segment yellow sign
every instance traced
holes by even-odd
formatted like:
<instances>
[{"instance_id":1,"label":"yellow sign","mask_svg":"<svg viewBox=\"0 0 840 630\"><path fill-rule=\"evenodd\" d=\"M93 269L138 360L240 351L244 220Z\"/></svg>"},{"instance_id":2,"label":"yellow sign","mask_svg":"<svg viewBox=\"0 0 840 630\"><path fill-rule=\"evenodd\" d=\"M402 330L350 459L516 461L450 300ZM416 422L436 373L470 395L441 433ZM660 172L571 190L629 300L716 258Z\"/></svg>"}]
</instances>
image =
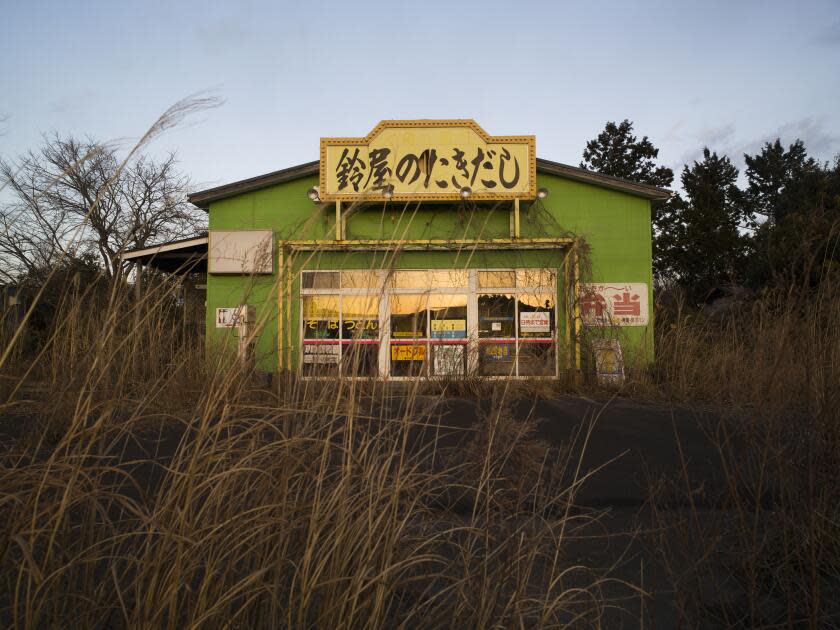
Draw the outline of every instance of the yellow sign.
<instances>
[{"instance_id":1,"label":"yellow sign","mask_svg":"<svg viewBox=\"0 0 840 630\"><path fill-rule=\"evenodd\" d=\"M418 344L416 345L413 344L407 345L391 345L391 359L394 361L421 361L425 360L426 352L426 346Z\"/></svg>"},{"instance_id":2,"label":"yellow sign","mask_svg":"<svg viewBox=\"0 0 840 630\"><path fill-rule=\"evenodd\" d=\"M536 196L535 136L490 136L473 120L387 120L379 123L365 138L321 138L320 153L320 198L324 201L385 199L402 200L457 200L465 195L474 200L532 199Z\"/></svg>"}]
</instances>

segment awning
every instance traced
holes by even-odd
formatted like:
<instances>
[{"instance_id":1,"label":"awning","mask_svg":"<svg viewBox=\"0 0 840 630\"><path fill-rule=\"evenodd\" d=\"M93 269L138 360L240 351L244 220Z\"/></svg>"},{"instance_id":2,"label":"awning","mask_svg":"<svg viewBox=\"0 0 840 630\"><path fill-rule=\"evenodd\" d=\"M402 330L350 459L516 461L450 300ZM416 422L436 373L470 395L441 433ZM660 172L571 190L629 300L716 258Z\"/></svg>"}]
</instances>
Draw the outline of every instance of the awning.
<instances>
[{"instance_id":1,"label":"awning","mask_svg":"<svg viewBox=\"0 0 840 630\"><path fill-rule=\"evenodd\" d=\"M207 273L208 236L186 239L174 241L153 246L126 251L121 256L122 260L148 266L169 273L183 274L190 273Z\"/></svg>"}]
</instances>

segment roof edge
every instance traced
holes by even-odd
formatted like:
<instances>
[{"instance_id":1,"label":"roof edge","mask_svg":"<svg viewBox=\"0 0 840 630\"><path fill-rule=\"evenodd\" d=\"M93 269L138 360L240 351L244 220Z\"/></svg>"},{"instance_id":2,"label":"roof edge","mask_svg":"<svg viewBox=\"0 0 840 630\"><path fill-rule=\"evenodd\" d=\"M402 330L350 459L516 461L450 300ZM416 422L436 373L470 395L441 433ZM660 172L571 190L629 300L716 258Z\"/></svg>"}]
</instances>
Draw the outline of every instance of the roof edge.
<instances>
[{"instance_id":1,"label":"roof edge","mask_svg":"<svg viewBox=\"0 0 840 630\"><path fill-rule=\"evenodd\" d=\"M207 211L212 202L289 181L319 174L319 161L313 161L246 179L188 194L188 201ZM652 201L666 200L672 194L670 190L627 180L569 165L540 158L536 158L537 171L568 178L577 181L642 197Z\"/></svg>"},{"instance_id":2,"label":"roof edge","mask_svg":"<svg viewBox=\"0 0 840 630\"><path fill-rule=\"evenodd\" d=\"M671 190L636 182L569 165L540 158L537 158L537 171L552 174L578 181L643 197L652 201L659 201L668 199L672 194Z\"/></svg>"},{"instance_id":3,"label":"roof edge","mask_svg":"<svg viewBox=\"0 0 840 630\"><path fill-rule=\"evenodd\" d=\"M120 255L121 260L129 260L140 257L185 249L202 245L208 244L208 236L202 236L166 242L156 245L124 251Z\"/></svg>"},{"instance_id":4,"label":"roof edge","mask_svg":"<svg viewBox=\"0 0 840 630\"><path fill-rule=\"evenodd\" d=\"M188 195L188 201L201 208L207 210L211 202L278 184L313 175L319 175L319 161L316 160L284 169L245 179L196 192Z\"/></svg>"}]
</instances>

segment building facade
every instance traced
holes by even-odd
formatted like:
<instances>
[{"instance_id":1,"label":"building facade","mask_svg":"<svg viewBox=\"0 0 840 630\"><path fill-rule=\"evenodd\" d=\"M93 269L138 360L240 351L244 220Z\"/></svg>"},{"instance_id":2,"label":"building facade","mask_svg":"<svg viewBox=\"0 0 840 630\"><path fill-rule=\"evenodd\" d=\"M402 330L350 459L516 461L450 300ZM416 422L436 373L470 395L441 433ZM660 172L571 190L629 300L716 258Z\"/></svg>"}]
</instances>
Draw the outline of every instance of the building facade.
<instances>
[{"instance_id":1,"label":"building facade","mask_svg":"<svg viewBox=\"0 0 840 630\"><path fill-rule=\"evenodd\" d=\"M209 349L247 346L258 368L267 372L290 370L304 377L452 378L472 374L503 378L556 377L587 362L586 330L618 337L626 360L646 362L653 358L651 204L669 197L667 191L536 158L534 136L491 137L472 121L460 121L383 121L365 138L322 138L320 160L196 193L189 199L209 213L206 331Z\"/></svg>"}]
</instances>

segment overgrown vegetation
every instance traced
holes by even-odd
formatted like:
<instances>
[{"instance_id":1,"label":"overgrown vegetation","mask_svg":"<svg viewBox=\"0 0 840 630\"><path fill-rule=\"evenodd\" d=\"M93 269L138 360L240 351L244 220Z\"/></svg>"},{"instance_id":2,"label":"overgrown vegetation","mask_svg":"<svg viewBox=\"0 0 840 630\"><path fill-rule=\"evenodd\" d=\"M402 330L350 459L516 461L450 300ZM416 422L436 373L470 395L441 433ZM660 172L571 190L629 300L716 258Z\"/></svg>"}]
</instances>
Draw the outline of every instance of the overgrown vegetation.
<instances>
[{"instance_id":1,"label":"overgrown vegetation","mask_svg":"<svg viewBox=\"0 0 840 630\"><path fill-rule=\"evenodd\" d=\"M814 290L771 291L752 302L741 304L723 316L711 319L692 309L660 313L656 383L661 392L677 403L692 403L723 411L723 418L707 424L723 471L721 488L697 487L686 472L663 486L661 480L652 480L650 508L662 534L656 538L656 549L670 572L684 623L711 621L728 626L834 627L840 618L840 484L835 473L840 467L840 291L827 281ZM718 606L704 608L697 594L711 591ZM682 510L668 511L675 500Z\"/></svg>"},{"instance_id":2,"label":"overgrown vegetation","mask_svg":"<svg viewBox=\"0 0 840 630\"><path fill-rule=\"evenodd\" d=\"M797 139L786 148L780 138L764 144L758 154L744 154L746 186L739 186L739 172L729 157L704 146L702 158L684 166L678 180L683 192L676 191L671 200L653 207L655 277L661 285L677 285L693 304L704 302L721 285L742 285L756 291L771 287L783 290L796 285L815 286L825 279L836 278L840 254L840 156L831 163L822 163L809 155L803 142ZM675 186L672 169L656 164L659 151L646 136L639 139L633 134L633 122L626 120L619 124L608 122L603 132L587 144L581 167L642 183L665 187Z\"/></svg>"},{"instance_id":3,"label":"overgrown vegetation","mask_svg":"<svg viewBox=\"0 0 840 630\"><path fill-rule=\"evenodd\" d=\"M198 337L172 345L174 321L169 306L178 284L161 283L137 303L95 285L87 291L69 290L31 371L3 407L3 416L20 428L19 440L6 441L0 485L4 499L0 553L0 613L6 626L35 627L73 623L80 626L179 627L198 625L392 627L396 625L543 626L597 620L606 604L597 594L604 577L564 561L565 538L586 520L571 511L577 484L574 462L530 438L528 425L507 415L504 389L484 389L488 404L476 408L477 426L455 431L440 422L440 394L422 390L419 382L396 391L352 380L288 382L279 393L253 389L247 374L202 361ZM88 308L103 299L102 309Z\"/></svg>"},{"instance_id":4,"label":"overgrown vegetation","mask_svg":"<svg viewBox=\"0 0 840 630\"><path fill-rule=\"evenodd\" d=\"M202 335L187 323L182 280L147 277L139 297L121 273L102 274L94 261L67 248L27 277L35 290L13 326L0 328L0 619L5 627L76 627L502 627L607 626L607 619L646 624L638 604L649 598L644 582L620 582L607 567L586 566L574 561L575 536L587 537L603 515L581 507L576 498L592 473L581 464L596 417L588 418L573 444L553 445L538 436L533 400L562 394L556 382L414 381L396 386L339 377L318 381L283 378L271 388L261 386L248 369L205 352ZM786 250L794 272L773 274L760 295L711 314L682 299L662 300L656 313L657 364L636 372L622 395L643 394L683 415L699 409L716 411L706 425L723 475L717 484L697 483L681 450L682 473L676 477L651 477L648 503L640 511L653 525L639 535L668 574L682 625L822 627L838 621L840 592L840 487L837 480L840 415L840 294L834 284L831 214L806 215L827 222L813 232L820 246ZM804 221L804 211L782 216L768 184L752 197L771 218L746 239L774 239L787 219ZM661 184L668 173L654 167L655 149L643 143L636 156L650 161L639 172ZM462 415L447 414L446 400L461 397ZM587 149L592 163L607 168L611 160L598 158L596 145ZM715 157L715 170L732 177L730 165ZM612 130L628 137L632 125ZM193 105L173 109L175 119Z\"/></svg>"}]
</instances>

